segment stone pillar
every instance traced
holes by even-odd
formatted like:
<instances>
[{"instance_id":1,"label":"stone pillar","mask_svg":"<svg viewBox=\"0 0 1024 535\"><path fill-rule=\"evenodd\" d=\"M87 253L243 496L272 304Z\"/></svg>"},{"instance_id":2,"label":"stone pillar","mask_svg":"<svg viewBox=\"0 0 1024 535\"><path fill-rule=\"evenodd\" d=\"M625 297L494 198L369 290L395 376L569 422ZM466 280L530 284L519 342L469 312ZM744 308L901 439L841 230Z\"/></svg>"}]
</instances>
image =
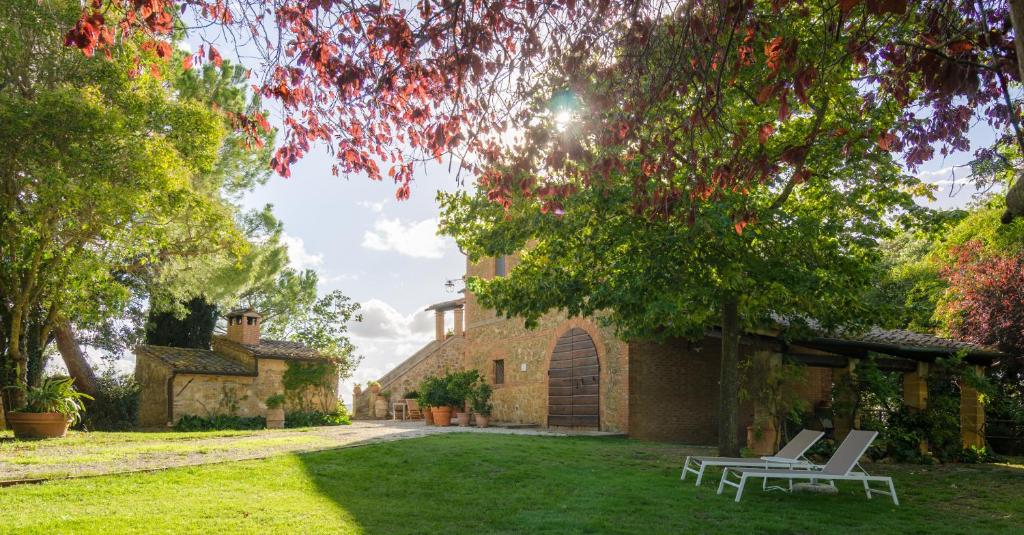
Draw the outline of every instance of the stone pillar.
<instances>
[{"instance_id":1,"label":"stone pillar","mask_svg":"<svg viewBox=\"0 0 1024 535\"><path fill-rule=\"evenodd\" d=\"M455 336L463 336L464 332L463 317L464 312L462 307L454 308L454 332Z\"/></svg>"},{"instance_id":2,"label":"stone pillar","mask_svg":"<svg viewBox=\"0 0 1024 535\"><path fill-rule=\"evenodd\" d=\"M981 394L974 388L964 383L961 388L960 413L961 436L963 448L985 446L984 426L985 422L984 404L981 398ZM974 370L980 377L984 372L984 368L975 365Z\"/></svg>"},{"instance_id":3,"label":"stone pillar","mask_svg":"<svg viewBox=\"0 0 1024 535\"><path fill-rule=\"evenodd\" d=\"M927 384L928 364L923 362L918 362L916 370L903 373L903 397L905 406L912 412L922 411L927 408L928 388ZM922 454L927 454L929 450L928 442L923 439L919 445L919 449Z\"/></svg>"},{"instance_id":4,"label":"stone pillar","mask_svg":"<svg viewBox=\"0 0 1024 535\"><path fill-rule=\"evenodd\" d=\"M855 387L856 381L855 370L859 359L849 358L847 367L833 369L833 383L842 387L836 389L836 398L833 404L834 416L833 420L835 440L839 442L845 439L851 429L857 427L857 421L855 410L858 395Z\"/></svg>"},{"instance_id":5,"label":"stone pillar","mask_svg":"<svg viewBox=\"0 0 1024 535\"><path fill-rule=\"evenodd\" d=\"M440 310L435 310L435 333L437 341L444 341L445 339L444 311Z\"/></svg>"}]
</instances>

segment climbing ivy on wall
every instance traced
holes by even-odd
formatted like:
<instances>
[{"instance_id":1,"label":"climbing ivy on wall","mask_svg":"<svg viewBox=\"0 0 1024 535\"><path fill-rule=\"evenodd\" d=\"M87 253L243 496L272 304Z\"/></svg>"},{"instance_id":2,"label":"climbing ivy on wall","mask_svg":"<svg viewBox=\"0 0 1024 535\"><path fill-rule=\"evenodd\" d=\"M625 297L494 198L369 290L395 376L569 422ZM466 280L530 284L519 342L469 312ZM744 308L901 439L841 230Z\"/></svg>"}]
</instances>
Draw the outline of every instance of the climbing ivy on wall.
<instances>
[{"instance_id":1,"label":"climbing ivy on wall","mask_svg":"<svg viewBox=\"0 0 1024 535\"><path fill-rule=\"evenodd\" d=\"M336 364L330 361L321 361L317 362L290 362L282 378L287 403L290 409L295 412L312 412L316 410L326 411L331 410L331 393L335 390L339 376L339 370Z\"/></svg>"}]
</instances>

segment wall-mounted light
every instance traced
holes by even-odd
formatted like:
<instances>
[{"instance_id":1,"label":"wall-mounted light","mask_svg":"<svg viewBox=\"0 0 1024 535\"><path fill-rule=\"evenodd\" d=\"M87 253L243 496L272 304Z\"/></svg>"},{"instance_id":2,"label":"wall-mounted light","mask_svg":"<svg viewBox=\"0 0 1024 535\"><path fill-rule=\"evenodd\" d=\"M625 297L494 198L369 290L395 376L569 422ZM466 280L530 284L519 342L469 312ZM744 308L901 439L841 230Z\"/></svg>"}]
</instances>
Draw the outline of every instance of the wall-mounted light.
<instances>
[{"instance_id":1,"label":"wall-mounted light","mask_svg":"<svg viewBox=\"0 0 1024 535\"><path fill-rule=\"evenodd\" d=\"M456 283L459 282L464 281L464 277L458 277L460 278L450 279L446 280L445 285L445 291L448 293L456 293Z\"/></svg>"}]
</instances>

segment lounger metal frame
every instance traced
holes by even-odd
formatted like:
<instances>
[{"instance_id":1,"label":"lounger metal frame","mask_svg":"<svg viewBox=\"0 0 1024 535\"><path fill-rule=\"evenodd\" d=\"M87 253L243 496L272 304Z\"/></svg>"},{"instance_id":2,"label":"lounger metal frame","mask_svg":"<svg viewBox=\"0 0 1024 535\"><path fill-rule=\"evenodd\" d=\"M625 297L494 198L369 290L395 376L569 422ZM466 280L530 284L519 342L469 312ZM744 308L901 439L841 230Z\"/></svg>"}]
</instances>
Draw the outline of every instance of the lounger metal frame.
<instances>
[{"instance_id":1,"label":"lounger metal frame","mask_svg":"<svg viewBox=\"0 0 1024 535\"><path fill-rule=\"evenodd\" d=\"M735 458L700 456L686 456L680 480L685 480L687 472L697 475L695 486L700 486L706 467L720 467L778 468L799 469L806 470L820 468L805 457L805 453L825 435L821 431L804 430L774 456L768 456L757 458ZM783 457L784 453L804 433L814 436L806 444L801 451L792 453L793 457ZM779 487L773 487L780 490L786 490ZM766 482L763 488L768 489Z\"/></svg>"},{"instance_id":2,"label":"lounger metal frame","mask_svg":"<svg viewBox=\"0 0 1024 535\"><path fill-rule=\"evenodd\" d=\"M851 440L860 442L854 451L856 455L850 463L841 458L837 459L844 445L841 445L831 460L820 470L812 470L808 471L759 468L727 467L724 472L718 488L718 494L722 494L726 485L736 488L735 502L740 502L747 480L754 478L761 478L765 481L770 478L789 479L791 488L793 479L816 481L825 481L834 487L836 481L862 481L867 498L871 499L873 494L890 496L894 504L898 506L899 502L892 478L887 476L874 476L867 474L859 464L859 460L867 450L878 433L874 431L852 431L844 443ZM870 482L881 482L888 486L888 491L876 489L870 486ZM845 469L833 465L833 459L845 465ZM737 481L730 480L731 475L739 477ZM854 471L855 466L862 471Z\"/></svg>"}]
</instances>

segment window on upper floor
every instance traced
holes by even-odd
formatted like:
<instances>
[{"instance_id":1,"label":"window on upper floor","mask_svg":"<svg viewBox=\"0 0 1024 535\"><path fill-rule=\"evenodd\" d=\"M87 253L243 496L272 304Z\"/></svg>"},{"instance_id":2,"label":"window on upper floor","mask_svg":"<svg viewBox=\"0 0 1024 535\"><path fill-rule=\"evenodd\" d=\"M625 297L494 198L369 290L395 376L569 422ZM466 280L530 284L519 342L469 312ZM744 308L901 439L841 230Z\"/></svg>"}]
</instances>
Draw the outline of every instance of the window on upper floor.
<instances>
[{"instance_id":1,"label":"window on upper floor","mask_svg":"<svg viewBox=\"0 0 1024 535\"><path fill-rule=\"evenodd\" d=\"M502 255L495 258L495 271L494 275L497 277L504 276L507 274L506 260L506 256Z\"/></svg>"},{"instance_id":2,"label":"window on upper floor","mask_svg":"<svg viewBox=\"0 0 1024 535\"><path fill-rule=\"evenodd\" d=\"M496 385L504 384L505 380L504 359L493 360L494 381L492 382Z\"/></svg>"}]
</instances>

